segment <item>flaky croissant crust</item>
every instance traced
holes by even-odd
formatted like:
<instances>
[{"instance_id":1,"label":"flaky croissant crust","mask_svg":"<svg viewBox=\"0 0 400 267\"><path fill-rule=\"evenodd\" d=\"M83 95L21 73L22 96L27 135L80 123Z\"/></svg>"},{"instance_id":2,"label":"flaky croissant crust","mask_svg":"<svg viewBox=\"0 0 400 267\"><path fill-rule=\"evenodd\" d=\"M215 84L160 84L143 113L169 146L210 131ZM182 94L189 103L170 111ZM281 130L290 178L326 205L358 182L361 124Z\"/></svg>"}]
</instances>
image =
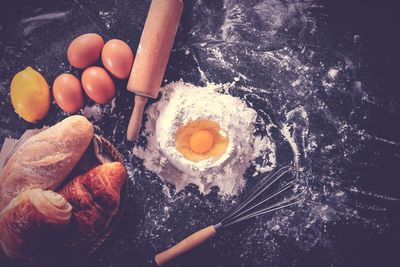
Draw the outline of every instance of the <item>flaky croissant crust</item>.
<instances>
[{"instance_id":1,"label":"flaky croissant crust","mask_svg":"<svg viewBox=\"0 0 400 267\"><path fill-rule=\"evenodd\" d=\"M120 192L126 178L126 171L123 165L117 161L112 163L106 163L96 167L89 171L81 175L76 177L61 190L60 194L64 196L73 207L73 214L72 223L70 227L71 235L71 239L76 239L72 242L84 241L92 238L104 232L119 209L120 201Z\"/></svg>"},{"instance_id":2,"label":"flaky croissant crust","mask_svg":"<svg viewBox=\"0 0 400 267\"><path fill-rule=\"evenodd\" d=\"M40 254L42 250L46 248L46 245L50 245L48 237L53 238L58 230L66 227L70 222L72 214L72 207L63 196L52 191L47 191L40 189L28 189L17 196L12 200L0 214L0 244L5 254L11 258L33 258Z\"/></svg>"}]
</instances>

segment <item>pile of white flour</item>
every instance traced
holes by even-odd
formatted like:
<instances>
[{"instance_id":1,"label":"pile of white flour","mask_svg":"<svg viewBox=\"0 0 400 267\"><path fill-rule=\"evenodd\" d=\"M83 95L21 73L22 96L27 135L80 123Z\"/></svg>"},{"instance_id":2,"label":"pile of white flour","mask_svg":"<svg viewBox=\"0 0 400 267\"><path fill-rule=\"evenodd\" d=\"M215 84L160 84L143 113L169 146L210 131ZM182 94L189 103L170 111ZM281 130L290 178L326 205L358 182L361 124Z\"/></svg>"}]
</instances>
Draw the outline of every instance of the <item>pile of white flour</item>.
<instances>
[{"instance_id":1,"label":"pile of white flour","mask_svg":"<svg viewBox=\"0 0 400 267\"><path fill-rule=\"evenodd\" d=\"M243 175L253 159L261 154L262 147L254 148L255 138L253 134L254 126L257 116L256 112L239 99L222 92L228 85L220 85L210 84L205 87L199 87L182 82L176 82L163 87L163 95L160 101L150 106L147 110L147 119L145 133L148 138L147 148L135 147L133 153L144 160L145 167L159 175L165 182L175 185L177 191L182 190L186 185L193 183L199 187L200 192L207 194L212 186L219 186L220 194L228 196L237 194L245 184ZM205 120L217 121L223 131L228 134L229 142L227 150L219 159L211 158L197 162L193 162L185 158L175 149L175 136L178 129L190 121Z\"/></svg>"}]
</instances>

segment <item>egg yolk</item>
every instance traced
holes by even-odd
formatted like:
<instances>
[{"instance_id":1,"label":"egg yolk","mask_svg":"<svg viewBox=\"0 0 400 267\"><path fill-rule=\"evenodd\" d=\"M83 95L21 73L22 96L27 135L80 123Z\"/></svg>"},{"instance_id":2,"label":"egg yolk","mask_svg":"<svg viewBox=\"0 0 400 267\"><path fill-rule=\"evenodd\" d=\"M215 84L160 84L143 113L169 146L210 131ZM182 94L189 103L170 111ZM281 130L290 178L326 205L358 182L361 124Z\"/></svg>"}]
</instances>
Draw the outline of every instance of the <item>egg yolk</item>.
<instances>
[{"instance_id":1,"label":"egg yolk","mask_svg":"<svg viewBox=\"0 0 400 267\"><path fill-rule=\"evenodd\" d=\"M217 158L221 157L226 151L229 141L228 137L220 128L219 124L210 120L195 120L197 121L192 121L179 128L176 135L176 149L188 160L196 162L212 157Z\"/></svg>"},{"instance_id":2,"label":"egg yolk","mask_svg":"<svg viewBox=\"0 0 400 267\"><path fill-rule=\"evenodd\" d=\"M209 131L205 130L201 130L199 131L194 133L190 138L189 145L190 143L190 148L193 152L198 153L200 154L205 153L211 149L214 143L214 137Z\"/></svg>"}]
</instances>

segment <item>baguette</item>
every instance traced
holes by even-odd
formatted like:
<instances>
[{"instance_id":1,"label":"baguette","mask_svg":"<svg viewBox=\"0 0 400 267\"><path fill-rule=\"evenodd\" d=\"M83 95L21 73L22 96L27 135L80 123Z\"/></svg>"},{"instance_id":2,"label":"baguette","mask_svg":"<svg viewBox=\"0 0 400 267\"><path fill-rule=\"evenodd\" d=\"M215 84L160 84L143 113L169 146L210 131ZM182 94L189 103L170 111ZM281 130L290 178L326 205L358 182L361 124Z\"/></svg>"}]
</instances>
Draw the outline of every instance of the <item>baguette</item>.
<instances>
[{"instance_id":1,"label":"baguette","mask_svg":"<svg viewBox=\"0 0 400 267\"><path fill-rule=\"evenodd\" d=\"M94 131L93 126L84 116L76 115L67 118L53 126L31 137L22 144L9 159L5 165L0 176L0 211L16 196L21 192L27 189L34 188L47 189L54 190L58 188L75 166L89 145L93 137Z\"/></svg>"}]
</instances>

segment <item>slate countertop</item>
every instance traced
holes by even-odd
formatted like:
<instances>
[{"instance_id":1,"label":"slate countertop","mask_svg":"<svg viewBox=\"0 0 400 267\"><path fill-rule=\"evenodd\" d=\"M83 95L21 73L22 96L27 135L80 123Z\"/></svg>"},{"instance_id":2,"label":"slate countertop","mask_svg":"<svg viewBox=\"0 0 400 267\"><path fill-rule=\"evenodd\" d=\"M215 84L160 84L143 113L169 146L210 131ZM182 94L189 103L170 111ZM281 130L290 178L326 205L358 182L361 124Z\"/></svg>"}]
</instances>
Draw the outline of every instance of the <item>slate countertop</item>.
<instances>
[{"instance_id":1,"label":"slate countertop","mask_svg":"<svg viewBox=\"0 0 400 267\"><path fill-rule=\"evenodd\" d=\"M277 145L277 164L297 161L311 179L308 203L289 211L266 216L233 227L173 262L170 266L394 266L400 237L398 168L400 161L400 130L399 61L398 18L394 5L377 1L261 0L187 0L165 77L165 83L181 80L199 85L210 83L234 83L229 93L241 98L256 110L260 118L256 131L263 133L266 124L275 124L278 131L287 126L300 152L296 156L289 141L272 133L270 137ZM51 84L57 75L67 72L80 76L82 72L68 65L65 48L76 35L89 32L99 33L106 39L118 38L125 41L136 51L150 1L109 0L101 1L25 1L15 0L2 7L0 22L0 145L6 137L18 137L25 129L54 124L66 116L54 103L47 117L37 125L28 124L16 115L11 105L8 88L13 75L27 66L37 68ZM126 81L117 81L118 94L114 104L98 107L88 100L86 114L95 125L96 131L112 141L124 155L129 168L130 182L129 204L122 223L105 245L80 266L151 266L153 254L172 245L191 233L220 219L223 213L233 206L232 201L220 199L215 188L210 195L202 196L193 185L169 198L165 196L160 178L143 167L143 162L132 154L132 145L146 146L146 138L142 135L136 144L127 143L124 137L134 95L126 91ZM246 176L249 190L257 181L250 179L254 171L251 167ZM22 266L17 263L6 263L10 266Z\"/></svg>"}]
</instances>

